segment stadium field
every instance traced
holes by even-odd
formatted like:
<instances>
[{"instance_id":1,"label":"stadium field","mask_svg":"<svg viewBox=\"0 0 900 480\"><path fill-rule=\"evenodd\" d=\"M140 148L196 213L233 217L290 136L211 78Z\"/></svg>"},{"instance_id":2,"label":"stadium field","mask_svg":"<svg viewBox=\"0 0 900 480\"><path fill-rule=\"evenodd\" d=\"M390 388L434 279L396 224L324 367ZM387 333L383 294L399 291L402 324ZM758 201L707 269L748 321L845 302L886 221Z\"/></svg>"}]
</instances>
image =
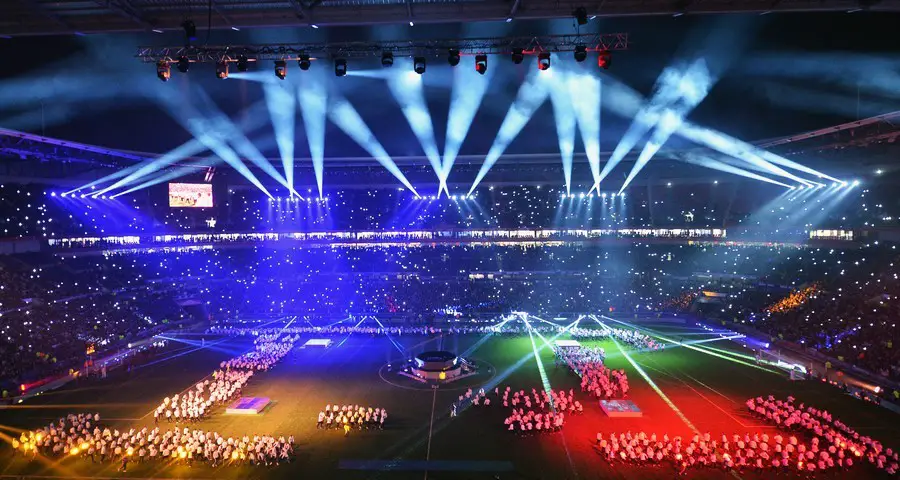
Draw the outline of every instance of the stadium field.
<instances>
[{"instance_id":1,"label":"stadium field","mask_svg":"<svg viewBox=\"0 0 900 480\"><path fill-rule=\"evenodd\" d=\"M756 396L796 397L799 401L826 409L852 427L889 445L897 445L900 438L894 413L845 395L835 388L815 381L791 381L785 373L708 347L752 357L752 353L726 340L704 343L700 349L672 345L661 351L638 352L609 340L582 343L601 346L607 351L607 366L626 370L631 388L628 396L643 412L642 418L608 418L588 395L579 391L579 379L565 367L555 365L553 353L539 334L483 337L479 335L375 336L356 334L336 339L333 347L319 350L301 348L308 335L273 370L253 376L242 395L268 397L275 403L259 416L226 416L220 406L209 419L189 427L215 431L222 435L294 435L299 448L295 462L270 467L189 465L132 462L126 473L117 472L118 465L94 463L85 458L33 459L14 452L7 446L0 450L0 476L14 478L146 478L251 479L257 478L376 479L518 479L670 478L676 474L670 466L629 467L608 463L595 452L596 433L640 432L688 436L700 431L726 435L776 431L749 415L743 401ZM252 347L249 338L207 337L202 348L172 342L165 357L128 372L115 372L105 380L87 379L0 411L0 424L6 436L38 427L69 413L99 412L102 424L121 429L150 427L155 423L150 412L165 396L183 391L212 371L220 362ZM561 433L520 436L506 431L503 421L508 411L496 400L492 406L469 406L450 418L451 406L467 388L453 383L434 389L405 382L385 367L417 352L438 349L463 354L481 364L485 373L477 378L487 389L574 389L576 398L586 405L584 415L569 416ZM384 430L352 431L346 439L341 431L316 429L316 416L328 404L351 404L386 408L388 415ZM691 469L690 478L771 478L771 472L725 472L720 470ZM703 337L701 329L662 324L649 326L661 334ZM876 471L864 465L849 472L851 478L870 478ZM849 476L845 472L819 474L824 478Z\"/></svg>"}]
</instances>

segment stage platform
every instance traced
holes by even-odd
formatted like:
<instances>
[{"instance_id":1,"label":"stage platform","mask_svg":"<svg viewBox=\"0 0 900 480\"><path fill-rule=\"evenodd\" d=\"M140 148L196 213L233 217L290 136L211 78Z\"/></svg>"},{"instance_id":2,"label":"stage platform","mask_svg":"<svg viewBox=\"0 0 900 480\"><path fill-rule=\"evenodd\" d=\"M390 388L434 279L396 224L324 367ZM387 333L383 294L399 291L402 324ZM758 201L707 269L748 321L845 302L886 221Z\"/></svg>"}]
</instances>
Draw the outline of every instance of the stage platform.
<instances>
[{"instance_id":1,"label":"stage platform","mask_svg":"<svg viewBox=\"0 0 900 480\"><path fill-rule=\"evenodd\" d=\"M311 347L314 348L326 348L330 347L332 343L332 339L309 339L303 346L303 348Z\"/></svg>"},{"instance_id":2,"label":"stage platform","mask_svg":"<svg viewBox=\"0 0 900 480\"><path fill-rule=\"evenodd\" d=\"M242 397L227 408L225 412L227 414L240 415L256 415L262 412L271 402L269 398L265 397Z\"/></svg>"},{"instance_id":3,"label":"stage platform","mask_svg":"<svg viewBox=\"0 0 900 480\"><path fill-rule=\"evenodd\" d=\"M611 418L638 418L642 417L642 412L635 403L629 400L600 400L600 406L604 413Z\"/></svg>"}]
</instances>

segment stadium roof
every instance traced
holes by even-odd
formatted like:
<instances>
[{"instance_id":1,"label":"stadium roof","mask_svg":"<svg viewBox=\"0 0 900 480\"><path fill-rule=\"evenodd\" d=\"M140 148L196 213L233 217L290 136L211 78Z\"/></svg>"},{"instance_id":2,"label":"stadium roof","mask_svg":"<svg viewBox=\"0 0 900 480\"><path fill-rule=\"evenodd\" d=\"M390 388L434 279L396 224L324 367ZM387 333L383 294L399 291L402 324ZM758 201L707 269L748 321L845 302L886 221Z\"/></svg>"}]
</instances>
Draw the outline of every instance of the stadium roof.
<instances>
[{"instance_id":1,"label":"stadium roof","mask_svg":"<svg viewBox=\"0 0 900 480\"><path fill-rule=\"evenodd\" d=\"M252 0L220 0L200 1L166 0L14 0L0 2L0 36L15 36L142 31L180 31L185 20L191 18L197 21L199 26L220 29L260 27L323 26L393 24L412 22L424 23L518 19L547 19L572 17L575 10L582 7L588 17L607 17L645 15L669 15L750 12L856 11L862 9L877 11L900 11L900 0L705 0L701 2L689 0L605 0L601 2L587 2L583 0Z\"/></svg>"}]
</instances>

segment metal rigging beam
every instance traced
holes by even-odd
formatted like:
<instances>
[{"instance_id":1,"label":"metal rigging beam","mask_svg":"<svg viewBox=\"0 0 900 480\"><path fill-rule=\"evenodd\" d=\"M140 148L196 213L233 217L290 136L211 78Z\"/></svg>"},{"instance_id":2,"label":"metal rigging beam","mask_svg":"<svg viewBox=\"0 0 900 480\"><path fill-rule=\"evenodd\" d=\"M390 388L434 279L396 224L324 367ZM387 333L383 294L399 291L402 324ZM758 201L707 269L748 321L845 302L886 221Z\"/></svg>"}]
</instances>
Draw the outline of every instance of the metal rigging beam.
<instances>
[{"instance_id":1,"label":"metal rigging beam","mask_svg":"<svg viewBox=\"0 0 900 480\"><path fill-rule=\"evenodd\" d=\"M756 143L758 147L767 148L797 142L814 138L821 136L858 128L883 122L888 122L891 120L900 119L900 111L895 111L884 114L842 124L811 131L760 143Z\"/></svg>"},{"instance_id":2,"label":"metal rigging beam","mask_svg":"<svg viewBox=\"0 0 900 480\"><path fill-rule=\"evenodd\" d=\"M155 63L161 60L170 61L183 56L196 63L211 63L224 61L235 61L240 55L255 60L297 60L302 53L314 58L346 57L355 58L380 56L384 50L391 50L397 57L421 55L438 57L445 55L448 48L454 48L464 53L507 54L517 47L531 54L542 51L559 52L571 52L579 45L587 46L589 51L611 50L628 50L628 33L612 33L608 34L588 34L550 35L527 37L508 37L438 40L411 40L376 42L315 43L209 46L138 47L137 57L146 63Z\"/></svg>"}]
</instances>

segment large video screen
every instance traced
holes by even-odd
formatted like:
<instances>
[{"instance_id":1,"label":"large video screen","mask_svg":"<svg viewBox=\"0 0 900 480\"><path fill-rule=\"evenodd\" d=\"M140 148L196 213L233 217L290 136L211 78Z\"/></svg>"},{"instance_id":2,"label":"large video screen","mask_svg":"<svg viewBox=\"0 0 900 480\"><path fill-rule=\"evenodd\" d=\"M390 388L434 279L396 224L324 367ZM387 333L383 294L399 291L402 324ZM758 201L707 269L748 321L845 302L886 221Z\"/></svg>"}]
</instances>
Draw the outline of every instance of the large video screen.
<instances>
[{"instance_id":1,"label":"large video screen","mask_svg":"<svg viewBox=\"0 0 900 480\"><path fill-rule=\"evenodd\" d=\"M169 206L177 208L209 208L213 207L212 184L201 184L169 183Z\"/></svg>"}]
</instances>

